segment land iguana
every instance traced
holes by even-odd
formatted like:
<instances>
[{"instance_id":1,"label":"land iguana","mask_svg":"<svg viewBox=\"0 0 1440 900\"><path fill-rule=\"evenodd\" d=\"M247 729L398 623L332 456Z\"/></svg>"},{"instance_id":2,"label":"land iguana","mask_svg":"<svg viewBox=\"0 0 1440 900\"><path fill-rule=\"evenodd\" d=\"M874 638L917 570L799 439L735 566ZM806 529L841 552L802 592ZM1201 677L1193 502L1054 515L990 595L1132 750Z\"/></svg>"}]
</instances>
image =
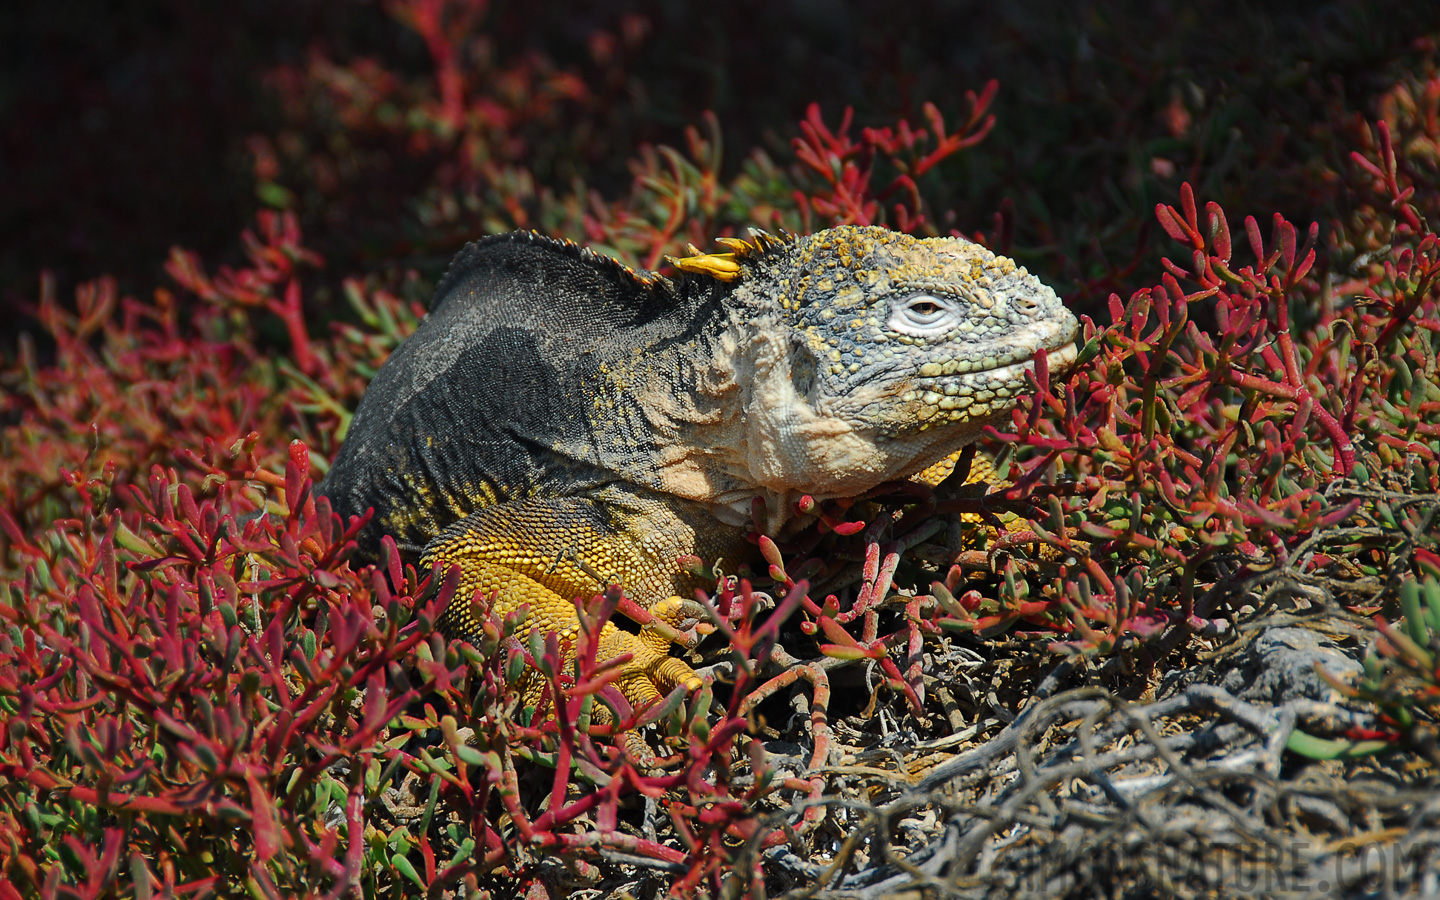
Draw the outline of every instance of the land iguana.
<instances>
[{"instance_id":1,"label":"land iguana","mask_svg":"<svg viewBox=\"0 0 1440 900\"><path fill-rule=\"evenodd\" d=\"M528 231L495 235L467 245L453 260L421 325L381 367L358 406L344 444L319 489L343 517L375 510L360 539L362 553L374 557L384 533L423 564L459 564L461 590L438 626L446 635L475 640L480 632L468 599L498 591L495 609L506 613L528 602L532 627L574 639L579 627L573 598L593 596L614 581L659 621L676 626L699 584L684 559L735 560L745 549L754 498L761 497L772 534L794 516L796 499L852 497L889 480L908 478L955 453L1027 393L1025 374L1042 348L1054 370L1074 362L1077 323L1052 290L1010 260L962 238L917 238L876 227L846 226L800 237L751 231L751 239L721 239L729 252L673 258L678 278L635 270L587 249ZM603 626L599 659L631 654L617 686L637 706L679 685L699 685L691 667L669 654L673 629L620 627Z\"/></svg>"}]
</instances>

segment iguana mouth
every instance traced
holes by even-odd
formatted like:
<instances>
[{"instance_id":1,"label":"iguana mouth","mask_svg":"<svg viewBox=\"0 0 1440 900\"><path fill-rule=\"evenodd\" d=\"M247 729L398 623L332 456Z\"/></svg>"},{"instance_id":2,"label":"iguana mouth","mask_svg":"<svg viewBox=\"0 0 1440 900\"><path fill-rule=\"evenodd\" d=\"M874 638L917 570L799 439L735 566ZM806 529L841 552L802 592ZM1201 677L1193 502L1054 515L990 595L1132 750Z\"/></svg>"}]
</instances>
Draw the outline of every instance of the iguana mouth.
<instances>
[{"instance_id":1,"label":"iguana mouth","mask_svg":"<svg viewBox=\"0 0 1440 900\"><path fill-rule=\"evenodd\" d=\"M1021 396L1030 392L1024 373L1033 369L1033 351L977 360L955 359L943 363L931 362L921 367L915 388L902 395L902 401L921 403L916 415L925 430L951 422L970 421L1002 413L1014 407ZM1078 357L1078 344L1072 341L1060 348L1048 351L1047 363L1051 373L1058 373L1070 367Z\"/></svg>"}]
</instances>

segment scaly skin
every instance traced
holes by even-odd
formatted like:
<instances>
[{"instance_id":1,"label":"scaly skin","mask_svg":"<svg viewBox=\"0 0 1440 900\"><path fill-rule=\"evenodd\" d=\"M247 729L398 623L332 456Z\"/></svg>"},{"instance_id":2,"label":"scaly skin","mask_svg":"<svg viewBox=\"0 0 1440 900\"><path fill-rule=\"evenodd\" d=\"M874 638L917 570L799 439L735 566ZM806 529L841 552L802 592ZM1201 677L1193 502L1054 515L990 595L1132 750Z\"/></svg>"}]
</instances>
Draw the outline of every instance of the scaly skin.
<instances>
[{"instance_id":1,"label":"scaly skin","mask_svg":"<svg viewBox=\"0 0 1440 900\"><path fill-rule=\"evenodd\" d=\"M611 486L591 498L535 499L491 507L450 526L426 547L423 563L454 563L462 566L458 598L499 591L496 609L503 613L528 602L531 622L573 643L579 632L573 597L591 597L617 582L655 617L675 627L688 615L680 595L693 596L700 583L678 568L677 560L692 553L706 559L733 558L742 550L731 529L703 528L705 515L691 515L703 526L697 532L678 515L671 497ZM669 657L670 640L650 627L632 635L607 622L601 630L598 658L605 661L625 653L634 654L617 685L630 703L639 706L678 685L699 686L692 670L680 660ZM478 635L483 624L474 619L468 603L455 602L440 626L444 632L463 637Z\"/></svg>"},{"instance_id":2,"label":"scaly skin","mask_svg":"<svg viewBox=\"0 0 1440 900\"><path fill-rule=\"evenodd\" d=\"M380 370L363 399L322 491L343 516L376 510L360 544L372 556L386 533L412 558L461 566L461 598L498 591L495 609L502 614L528 602L532 627L573 639L578 625L572 598L597 594L613 581L662 622L678 626L698 584L680 560L733 561L745 552L753 499L762 498L771 534L787 528L798 497L851 497L888 480L913 477L933 482L956 451L1019 401L1035 351L1046 348L1054 370L1074 361L1076 323L1051 290L1010 261L960 238L918 239L877 228L840 227L805 237L727 239L728 254L693 254L673 262L683 274L675 280L638 272L574 245L524 233L495 236L468 246L454 260L425 321ZM631 633L606 623L599 657L634 654L622 668L621 690L633 705L697 680L657 628ZM451 637L474 638L479 629L466 602L456 602L439 627Z\"/></svg>"}]
</instances>

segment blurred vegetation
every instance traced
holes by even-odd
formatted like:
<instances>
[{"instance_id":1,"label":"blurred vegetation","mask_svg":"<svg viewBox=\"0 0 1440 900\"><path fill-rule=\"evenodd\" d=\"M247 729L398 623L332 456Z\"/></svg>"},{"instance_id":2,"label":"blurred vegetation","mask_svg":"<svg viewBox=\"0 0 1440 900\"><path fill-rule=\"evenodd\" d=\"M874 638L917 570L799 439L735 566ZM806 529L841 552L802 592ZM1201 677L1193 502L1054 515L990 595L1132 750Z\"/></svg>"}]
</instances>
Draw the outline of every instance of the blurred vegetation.
<instances>
[{"instance_id":1,"label":"blurred vegetation","mask_svg":"<svg viewBox=\"0 0 1440 900\"><path fill-rule=\"evenodd\" d=\"M577 178L612 199L629 185L628 161L641 143L683 146L683 131L711 110L726 141L725 175L736 172L751 147L782 154L808 104L818 102L829 120L852 106L862 126L915 118L926 101L950 116L961 111L963 92L998 79L1000 117L983 153L966 155L925 187L944 228L990 233L1001 211L1015 252L1067 293L1088 286L1140 252L1155 255L1144 211L1173 196L1182 179L1237 214L1282 212L1295 221L1327 221L1345 214L1345 200L1317 170L1335 168L1346 152L1330 124L1361 113L1397 74L1423 61L1437 14L1429 4L1274 2L1113 2L1004 4L926 0L889 7L829 0L785 3L577 2L552 9L499 0L482 17L474 68L498 76L475 89L505 94L504 73L540 64L575 75L590 95L525 135L526 164L539 183L560 190ZM146 289L173 243L230 264L241 260L236 234L268 201L295 206L310 244L340 272L413 265L432 275L481 223L465 221L457 232L423 227L413 201L424 196L446 149L418 153L348 132L318 108L287 116L287 89L273 75L319 56L342 66L366 59L401 77L423 79L433 72L425 43L375 2L241 0L220 13L180 1L25 3L8 10L0 34L0 170L8 187L0 201L0 301L32 300L41 270L55 272L63 289L106 272L129 291ZM257 190L255 138L287 141L290 152L335 154L334 179L309 171L282 147L283 191Z\"/></svg>"}]
</instances>

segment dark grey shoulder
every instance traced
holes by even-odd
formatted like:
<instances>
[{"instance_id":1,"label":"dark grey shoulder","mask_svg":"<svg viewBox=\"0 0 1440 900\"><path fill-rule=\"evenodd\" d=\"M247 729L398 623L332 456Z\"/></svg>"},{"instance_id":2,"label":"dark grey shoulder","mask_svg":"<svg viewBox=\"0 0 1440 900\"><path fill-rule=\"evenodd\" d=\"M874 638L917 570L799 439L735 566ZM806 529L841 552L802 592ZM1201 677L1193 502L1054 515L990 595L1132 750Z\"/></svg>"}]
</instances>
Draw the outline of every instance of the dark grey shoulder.
<instances>
[{"instance_id":1,"label":"dark grey shoulder","mask_svg":"<svg viewBox=\"0 0 1440 900\"><path fill-rule=\"evenodd\" d=\"M635 436L625 448L635 459L649 462L653 442L636 397L602 397L612 387L601 372L609 363L630 360L638 347L654 352L717 317L719 295L648 273L637 272L606 256L528 231L492 236L470 244L456 256L435 295L428 315L376 374L355 412L348 435L320 489L343 516L374 508L377 517L361 538L362 551L371 554L383 532L410 546L422 546L443 528L482 506L539 495L576 495L616 477L616 467L641 470L615 447L617 432Z\"/></svg>"}]
</instances>

